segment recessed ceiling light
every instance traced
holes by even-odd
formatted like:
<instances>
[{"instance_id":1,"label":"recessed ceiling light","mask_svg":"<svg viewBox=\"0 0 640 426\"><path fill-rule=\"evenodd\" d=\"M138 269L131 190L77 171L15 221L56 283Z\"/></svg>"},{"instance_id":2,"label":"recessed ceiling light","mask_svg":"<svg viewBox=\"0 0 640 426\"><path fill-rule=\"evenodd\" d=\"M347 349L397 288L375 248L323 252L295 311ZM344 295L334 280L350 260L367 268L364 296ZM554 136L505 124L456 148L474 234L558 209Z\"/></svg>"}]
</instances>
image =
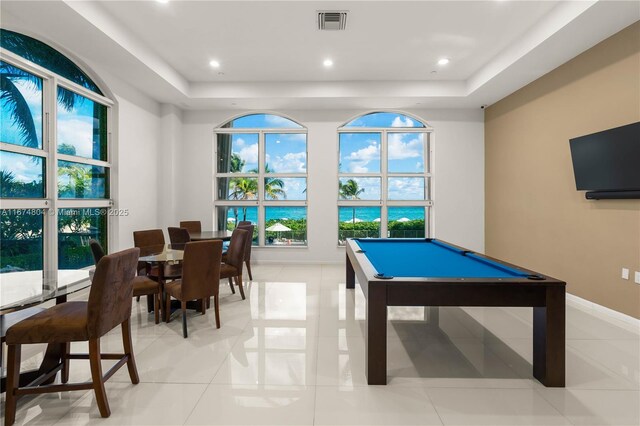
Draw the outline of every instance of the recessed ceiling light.
<instances>
[{"instance_id":1,"label":"recessed ceiling light","mask_svg":"<svg viewBox=\"0 0 640 426\"><path fill-rule=\"evenodd\" d=\"M333 66L333 61L330 59L326 59L323 61L323 65L328 68Z\"/></svg>"},{"instance_id":2,"label":"recessed ceiling light","mask_svg":"<svg viewBox=\"0 0 640 426\"><path fill-rule=\"evenodd\" d=\"M209 63L210 66L214 68L218 68L220 67L220 63L219 62L215 60L211 60Z\"/></svg>"},{"instance_id":3,"label":"recessed ceiling light","mask_svg":"<svg viewBox=\"0 0 640 426\"><path fill-rule=\"evenodd\" d=\"M159 3L165 4L169 3L169 0L155 0Z\"/></svg>"},{"instance_id":4,"label":"recessed ceiling light","mask_svg":"<svg viewBox=\"0 0 640 426\"><path fill-rule=\"evenodd\" d=\"M450 61L450 60L446 58L443 58L437 61L438 65L445 65L449 63Z\"/></svg>"}]
</instances>

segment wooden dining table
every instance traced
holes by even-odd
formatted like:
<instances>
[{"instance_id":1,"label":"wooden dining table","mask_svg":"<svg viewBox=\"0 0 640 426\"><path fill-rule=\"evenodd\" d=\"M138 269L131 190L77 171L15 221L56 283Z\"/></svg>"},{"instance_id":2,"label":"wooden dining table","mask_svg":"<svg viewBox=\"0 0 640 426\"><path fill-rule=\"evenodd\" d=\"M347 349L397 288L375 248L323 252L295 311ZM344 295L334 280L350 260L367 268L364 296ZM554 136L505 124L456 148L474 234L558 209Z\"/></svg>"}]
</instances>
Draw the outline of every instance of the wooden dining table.
<instances>
[{"instance_id":1,"label":"wooden dining table","mask_svg":"<svg viewBox=\"0 0 640 426\"><path fill-rule=\"evenodd\" d=\"M215 240L230 241L232 233L226 230L221 231L212 231L190 232L189 234L192 241L196 241Z\"/></svg>"},{"instance_id":2,"label":"wooden dining table","mask_svg":"<svg viewBox=\"0 0 640 426\"><path fill-rule=\"evenodd\" d=\"M147 263L148 267L157 266L158 270L158 278L161 288L161 304L160 308L162 320L166 322L165 303L165 298L166 296L164 291L165 277L164 273L166 264L169 263L182 263L184 256L183 246L178 249L174 248L171 244L162 245L158 245L143 247L140 250L139 262L143 262ZM148 299L148 308L151 309L152 305Z\"/></svg>"}]
</instances>

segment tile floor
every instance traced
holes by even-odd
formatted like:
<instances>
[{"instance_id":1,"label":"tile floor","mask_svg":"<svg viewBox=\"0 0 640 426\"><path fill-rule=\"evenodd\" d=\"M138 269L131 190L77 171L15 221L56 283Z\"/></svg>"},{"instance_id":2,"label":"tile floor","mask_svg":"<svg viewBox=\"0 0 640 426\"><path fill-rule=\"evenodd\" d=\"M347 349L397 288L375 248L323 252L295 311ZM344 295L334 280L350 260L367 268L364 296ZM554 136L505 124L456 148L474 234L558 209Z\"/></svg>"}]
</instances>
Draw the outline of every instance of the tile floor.
<instances>
[{"instance_id":1,"label":"tile floor","mask_svg":"<svg viewBox=\"0 0 640 426\"><path fill-rule=\"evenodd\" d=\"M346 291L343 265L255 266L254 281L248 284L247 301L231 293L225 284L221 289L221 329L215 329L212 310L205 317L193 312L188 316L190 337L183 340L179 318L168 324L155 325L141 303L133 302L133 338L141 384L133 386L124 367L106 384L112 416L101 420L91 391L21 398L16 423L20 425L290 425L530 425L640 425L640 329L571 305L567 309L567 388L549 390L531 377L531 308L439 308L439 326L433 324L433 308L391 308L389 313L388 386L367 386L364 374L364 299L360 289ZM90 377L87 361L71 361L71 380L84 380ZM40 363L41 346L24 349L24 368ZM120 350L120 332L114 329L104 340L103 347L110 352ZM86 344L74 344L74 350L86 351Z\"/></svg>"}]
</instances>

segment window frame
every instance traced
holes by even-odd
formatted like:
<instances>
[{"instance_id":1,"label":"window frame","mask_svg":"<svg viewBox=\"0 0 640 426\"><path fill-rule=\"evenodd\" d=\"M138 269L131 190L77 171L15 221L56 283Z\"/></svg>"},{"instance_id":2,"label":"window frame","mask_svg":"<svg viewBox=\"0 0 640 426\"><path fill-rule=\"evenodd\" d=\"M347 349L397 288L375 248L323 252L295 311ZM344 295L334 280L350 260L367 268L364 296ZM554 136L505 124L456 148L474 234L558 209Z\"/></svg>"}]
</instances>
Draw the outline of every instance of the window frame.
<instances>
[{"instance_id":1,"label":"window frame","mask_svg":"<svg viewBox=\"0 0 640 426\"><path fill-rule=\"evenodd\" d=\"M381 179L380 200L345 200L340 198L338 184L335 188L337 202L338 226L336 237L338 247L346 247L339 242L340 207L380 207L381 211L380 220L380 238L388 238L388 207L423 207L425 216L425 237L429 239L433 234L434 227L433 212L435 188L434 179L434 129L423 120L401 111L381 111L377 110L367 112L351 118L337 129L336 157L338 166L341 158L340 145L340 138L342 134L364 133L380 133L380 173L346 173L337 168L337 175L336 184L340 182L340 178L356 178L375 177ZM417 173L408 173L388 172L388 154L389 136L392 132L405 134L414 133L424 134L423 162L425 171ZM389 200L388 178L425 177L425 200ZM423 127L344 127L357 119L371 114L381 112L387 112L406 116L423 124Z\"/></svg>"},{"instance_id":2,"label":"window frame","mask_svg":"<svg viewBox=\"0 0 640 426\"><path fill-rule=\"evenodd\" d=\"M76 281L60 284L58 264L58 209L87 208L112 208L117 190L117 177L115 160L117 151L114 135L114 121L116 104L113 100L69 80L6 49L0 47L0 54L4 62L21 69L42 79L42 149L0 142L0 150L41 157L45 165L45 191L44 198L30 199L20 199L2 198L2 210L21 209L42 209L44 214L43 227L43 295L53 292L60 288L73 285L81 281ZM106 161L94 160L82 157L61 154L57 152L57 87L62 87L101 105L107 107L106 152ZM58 199L58 160L101 166L105 167L108 172L107 184L109 188L108 199ZM117 233L117 222L114 216L107 214L106 253L113 246ZM7 306L18 305L21 301L11 301ZM93 269L93 264L80 269L85 270ZM89 76L76 62L67 56L78 67Z\"/></svg>"},{"instance_id":3,"label":"window frame","mask_svg":"<svg viewBox=\"0 0 640 426\"><path fill-rule=\"evenodd\" d=\"M265 186L264 182L266 178L305 178L308 186L309 182L309 163L308 128L287 116L270 112L248 112L225 121L219 126L214 129L213 152L213 191L212 195L213 205L213 223L218 224L217 207L236 206L257 207L258 235L258 248L308 248L309 224L308 199L308 192L305 200L267 200L264 193ZM226 134L258 134L258 173L218 173L218 149L217 145L218 135ZM266 134L305 134L306 173L265 173L266 155ZM307 212L306 218L307 224L306 234L307 238L305 245L269 245L265 242L266 207L304 207ZM232 178L235 177L257 178L258 198L254 200L221 200L217 199L218 187L218 178ZM302 127L296 128L244 128L222 127L226 124L236 119L255 114L275 115L290 120Z\"/></svg>"}]
</instances>

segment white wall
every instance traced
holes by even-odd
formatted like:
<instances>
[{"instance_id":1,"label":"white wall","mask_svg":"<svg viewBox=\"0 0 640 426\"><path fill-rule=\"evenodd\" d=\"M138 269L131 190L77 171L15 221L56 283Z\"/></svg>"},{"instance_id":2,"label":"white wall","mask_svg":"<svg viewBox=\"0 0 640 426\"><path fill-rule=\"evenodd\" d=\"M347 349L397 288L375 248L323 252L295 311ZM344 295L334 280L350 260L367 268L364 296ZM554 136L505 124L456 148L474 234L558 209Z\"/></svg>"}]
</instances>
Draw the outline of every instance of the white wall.
<instances>
[{"instance_id":1,"label":"white wall","mask_svg":"<svg viewBox=\"0 0 640 426\"><path fill-rule=\"evenodd\" d=\"M406 110L434 127L435 171L434 203L435 236L477 251L484 251L484 121L482 110L473 110ZM323 262L341 262L344 258L344 249L337 246L338 215L337 210L337 128L352 117L369 111L303 111L276 111L303 124L308 130L308 248L254 248L253 257L258 261ZM184 111L182 119L182 137L176 150L176 180L179 190L172 206L176 212L173 223L188 219L202 221L204 229L213 229L213 129L239 113L228 111Z\"/></svg>"},{"instance_id":2,"label":"white wall","mask_svg":"<svg viewBox=\"0 0 640 426\"><path fill-rule=\"evenodd\" d=\"M112 188L112 197L117 201L113 209L127 209L128 215L115 217L112 222L109 248L110 252L133 247L133 230L157 228L159 224L158 206L159 192L158 178L159 138L162 123L160 105L125 82L99 69L93 69L103 82L103 86L112 92L116 101L114 122L116 131L115 137L118 142L114 153L115 159L112 173L115 173L116 188Z\"/></svg>"}]
</instances>

